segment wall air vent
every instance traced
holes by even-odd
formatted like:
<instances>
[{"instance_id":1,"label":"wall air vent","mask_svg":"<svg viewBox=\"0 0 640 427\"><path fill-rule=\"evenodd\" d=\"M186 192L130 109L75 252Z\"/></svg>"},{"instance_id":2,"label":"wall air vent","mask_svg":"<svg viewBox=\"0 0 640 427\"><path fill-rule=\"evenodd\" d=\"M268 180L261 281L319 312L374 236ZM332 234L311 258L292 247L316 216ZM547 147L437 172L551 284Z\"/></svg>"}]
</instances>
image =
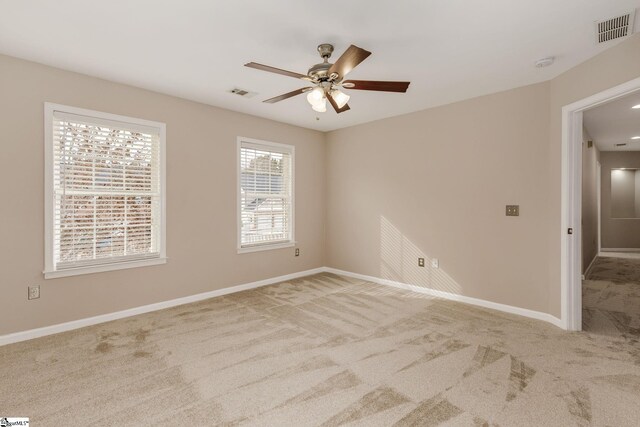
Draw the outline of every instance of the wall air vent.
<instances>
[{"instance_id":1,"label":"wall air vent","mask_svg":"<svg viewBox=\"0 0 640 427\"><path fill-rule=\"evenodd\" d=\"M634 10L630 12L614 18L596 22L596 40L598 44L629 36L633 31L635 12Z\"/></svg>"},{"instance_id":2,"label":"wall air vent","mask_svg":"<svg viewBox=\"0 0 640 427\"><path fill-rule=\"evenodd\" d=\"M238 88L234 88L230 90L230 93L240 96L248 98L250 98L256 95L258 93L254 92L252 92L242 89Z\"/></svg>"}]
</instances>

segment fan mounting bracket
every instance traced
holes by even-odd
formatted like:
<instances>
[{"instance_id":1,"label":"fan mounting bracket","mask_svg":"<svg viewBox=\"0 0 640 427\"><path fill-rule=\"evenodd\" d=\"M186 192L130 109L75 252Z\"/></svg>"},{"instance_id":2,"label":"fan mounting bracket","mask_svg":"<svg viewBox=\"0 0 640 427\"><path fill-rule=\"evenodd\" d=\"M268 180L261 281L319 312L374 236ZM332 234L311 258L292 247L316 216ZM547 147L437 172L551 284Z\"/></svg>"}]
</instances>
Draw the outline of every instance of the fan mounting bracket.
<instances>
[{"instance_id":1,"label":"fan mounting bracket","mask_svg":"<svg viewBox=\"0 0 640 427\"><path fill-rule=\"evenodd\" d=\"M321 57L326 60L331 57L332 53L333 53L334 49L333 45L325 43L326 44L322 44L318 45L317 49Z\"/></svg>"}]
</instances>

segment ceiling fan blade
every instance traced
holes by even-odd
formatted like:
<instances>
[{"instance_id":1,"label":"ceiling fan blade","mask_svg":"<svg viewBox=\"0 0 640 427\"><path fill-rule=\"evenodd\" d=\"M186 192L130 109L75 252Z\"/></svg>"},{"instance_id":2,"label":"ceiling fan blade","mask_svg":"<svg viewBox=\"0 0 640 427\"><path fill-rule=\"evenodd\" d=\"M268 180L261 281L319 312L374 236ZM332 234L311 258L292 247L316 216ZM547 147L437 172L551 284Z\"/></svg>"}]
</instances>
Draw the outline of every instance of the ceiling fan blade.
<instances>
[{"instance_id":1,"label":"ceiling fan blade","mask_svg":"<svg viewBox=\"0 0 640 427\"><path fill-rule=\"evenodd\" d=\"M331 67L329 70L329 75L335 72L341 77L343 78L354 68L368 57L372 53L354 45L350 45L349 47L335 63Z\"/></svg>"},{"instance_id":2,"label":"ceiling fan blade","mask_svg":"<svg viewBox=\"0 0 640 427\"><path fill-rule=\"evenodd\" d=\"M251 62L244 65L248 67L264 71L270 72L287 76L302 79L307 79L308 76L302 74L281 69L261 64L253 62Z\"/></svg>"},{"instance_id":3,"label":"ceiling fan blade","mask_svg":"<svg viewBox=\"0 0 640 427\"><path fill-rule=\"evenodd\" d=\"M345 89L364 90L375 91L398 92L405 93L410 85L410 82L381 81L356 80L347 80L341 83Z\"/></svg>"},{"instance_id":4,"label":"ceiling fan blade","mask_svg":"<svg viewBox=\"0 0 640 427\"><path fill-rule=\"evenodd\" d=\"M298 89L285 94L268 99L262 102L267 103L274 103L290 98L294 96L299 95L312 89L313 88L307 87L299 89Z\"/></svg>"},{"instance_id":5,"label":"ceiling fan blade","mask_svg":"<svg viewBox=\"0 0 640 427\"><path fill-rule=\"evenodd\" d=\"M333 97L332 97L330 92L327 92L326 95L327 98L336 112L338 114L345 111L349 110L350 108L348 104L346 104L340 109L337 104Z\"/></svg>"}]
</instances>

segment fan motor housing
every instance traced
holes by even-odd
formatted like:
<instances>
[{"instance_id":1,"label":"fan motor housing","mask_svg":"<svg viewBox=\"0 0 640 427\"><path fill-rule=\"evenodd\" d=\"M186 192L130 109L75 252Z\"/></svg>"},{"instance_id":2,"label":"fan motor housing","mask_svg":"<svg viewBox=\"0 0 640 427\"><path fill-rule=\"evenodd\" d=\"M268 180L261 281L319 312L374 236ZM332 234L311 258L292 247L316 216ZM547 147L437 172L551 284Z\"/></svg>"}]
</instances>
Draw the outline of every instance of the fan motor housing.
<instances>
[{"instance_id":1,"label":"fan motor housing","mask_svg":"<svg viewBox=\"0 0 640 427\"><path fill-rule=\"evenodd\" d=\"M308 76L315 80L327 80L329 76L328 73L329 70L333 64L326 62L325 63L321 63L313 65L308 71Z\"/></svg>"}]
</instances>

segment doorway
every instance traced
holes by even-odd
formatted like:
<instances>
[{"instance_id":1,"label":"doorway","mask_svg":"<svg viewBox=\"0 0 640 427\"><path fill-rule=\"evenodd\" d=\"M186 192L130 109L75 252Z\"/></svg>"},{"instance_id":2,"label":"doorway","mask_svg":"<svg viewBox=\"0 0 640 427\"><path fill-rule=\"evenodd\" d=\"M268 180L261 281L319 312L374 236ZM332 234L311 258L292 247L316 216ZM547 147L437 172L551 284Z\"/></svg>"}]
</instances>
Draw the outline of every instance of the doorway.
<instances>
[{"instance_id":1,"label":"doorway","mask_svg":"<svg viewBox=\"0 0 640 427\"><path fill-rule=\"evenodd\" d=\"M640 335L640 90L583 112L582 177L582 218L580 231L582 238L582 330L601 335L633 337Z\"/></svg>"},{"instance_id":2,"label":"doorway","mask_svg":"<svg viewBox=\"0 0 640 427\"><path fill-rule=\"evenodd\" d=\"M582 223L583 219L582 204L583 143L587 143L583 130L583 115L587 111L612 102L632 94L640 92L640 78L638 78L600 93L563 107L562 114L562 186L561 243L561 324L565 329L576 331L582 330L583 322L583 312L582 277L584 270L582 235ZM600 253L604 243L601 235L603 231L601 226L596 238L598 248L596 253ZM607 172L602 168L601 175L601 181ZM604 195L600 194L599 201L604 204ZM640 118L640 108L637 114ZM600 193L602 188L600 184Z\"/></svg>"}]
</instances>

